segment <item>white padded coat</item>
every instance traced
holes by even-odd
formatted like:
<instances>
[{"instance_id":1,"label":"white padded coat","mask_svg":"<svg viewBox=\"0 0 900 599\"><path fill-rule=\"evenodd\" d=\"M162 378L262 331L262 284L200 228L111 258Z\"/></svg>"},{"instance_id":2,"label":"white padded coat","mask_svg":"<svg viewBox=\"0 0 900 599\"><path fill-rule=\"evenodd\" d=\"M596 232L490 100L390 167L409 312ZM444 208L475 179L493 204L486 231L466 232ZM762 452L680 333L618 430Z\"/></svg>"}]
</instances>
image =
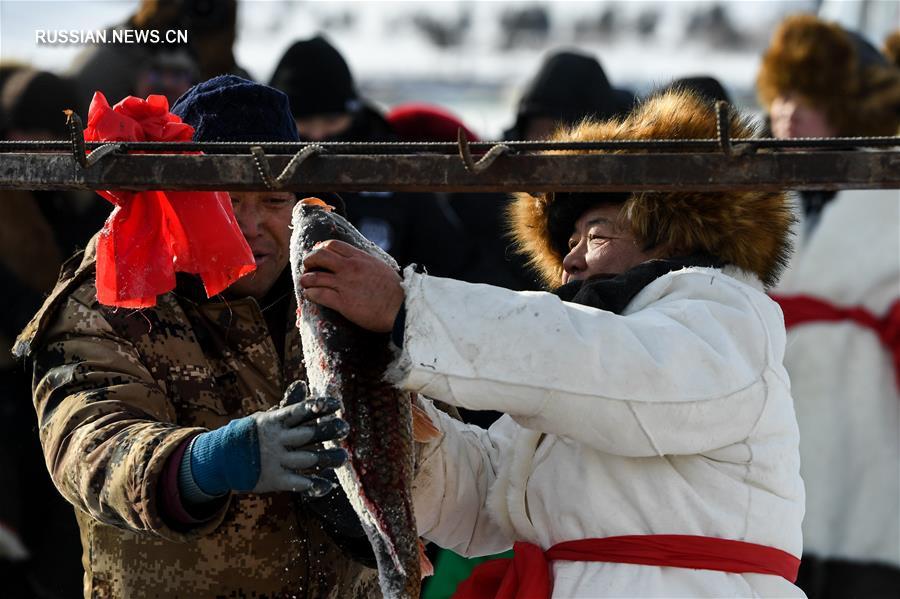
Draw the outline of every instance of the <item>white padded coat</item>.
<instances>
[{"instance_id":1,"label":"white padded coat","mask_svg":"<svg viewBox=\"0 0 900 599\"><path fill-rule=\"evenodd\" d=\"M799 472L798 431L783 359L785 336L782 314L755 277L733 269L689 268L664 275L643 289L621 315L566 302L549 293L519 292L405 272L407 318L402 351L387 377L407 389L464 408L498 410L506 414L488 430L461 424L421 401L443 435L425 448L414 492L419 533L438 544L470 557L506 550L518 539L547 548L561 541L621 535L658 534L705 535L768 545L800 557L804 491ZM553 562L554 598L643 597L804 596L798 588L779 576L609 563Z\"/></svg>"},{"instance_id":2,"label":"white padded coat","mask_svg":"<svg viewBox=\"0 0 900 599\"><path fill-rule=\"evenodd\" d=\"M819 557L881 563L900 568L900 399L892 357L873 330L850 321L802 324L789 330L785 364L790 374L801 433L802 474L808 489L807 511L803 526L806 551ZM842 191L824 210L816 228L801 244L776 293L809 295L840 307L862 307L879 318L885 316L892 304L900 299L900 191L895 190Z\"/></svg>"}]
</instances>

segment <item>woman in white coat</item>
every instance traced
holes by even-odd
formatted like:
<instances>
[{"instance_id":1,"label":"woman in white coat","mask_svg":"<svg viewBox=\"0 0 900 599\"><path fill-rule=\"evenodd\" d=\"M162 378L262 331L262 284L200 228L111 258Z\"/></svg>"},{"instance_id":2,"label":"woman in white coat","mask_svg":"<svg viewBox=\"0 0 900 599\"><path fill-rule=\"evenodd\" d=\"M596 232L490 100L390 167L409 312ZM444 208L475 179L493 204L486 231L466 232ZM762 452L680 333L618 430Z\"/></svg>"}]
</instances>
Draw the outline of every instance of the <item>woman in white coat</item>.
<instances>
[{"instance_id":1,"label":"woman in white coat","mask_svg":"<svg viewBox=\"0 0 900 599\"><path fill-rule=\"evenodd\" d=\"M417 522L423 537L468 556L492 554L515 546L515 559L484 564L456 591L459 597L803 596L792 583L799 563L804 494L799 472L798 433L783 361L785 334L781 312L763 289L775 281L789 251L790 214L782 194L758 192L519 195L511 214L517 240L556 293L517 292L433 277L407 269L403 277L343 243L330 241L308 258L301 283L312 300L336 309L364 328L392 333L399 355L388 376L401 387L465 408L498 410L506 414L488 430L462 424L435 410L427 399L418 400L443 435L421 448L415 492ZM707 138L716 136L713 106L684 92L670 92L647 102L623 122L585 123L557 135L558 140L577 141L634 138ZM731 129L740 137L752 134L745 122L734 115Z\"/></svg>"},{"instance_id":2,"label":"woman in white coat","mask_svg":"<svg viewBox=\"0 0 900 599\"><path fill-rule=\"evenodd\" d=\"M805 547L798 583L811 598L900 597L900 328L900 191L895 189L801 192L802 234L794 259L775 291L789 329L785 365L789 373L801 434L801 472L808 490L807 512L803 524ZM760 100L770 117L773 135L780 138L877 135L896 135L900 126L900 69L858 35L808 14L786 18L775 32L763 59L757 82Z\"/></svg>"}]
</instances>

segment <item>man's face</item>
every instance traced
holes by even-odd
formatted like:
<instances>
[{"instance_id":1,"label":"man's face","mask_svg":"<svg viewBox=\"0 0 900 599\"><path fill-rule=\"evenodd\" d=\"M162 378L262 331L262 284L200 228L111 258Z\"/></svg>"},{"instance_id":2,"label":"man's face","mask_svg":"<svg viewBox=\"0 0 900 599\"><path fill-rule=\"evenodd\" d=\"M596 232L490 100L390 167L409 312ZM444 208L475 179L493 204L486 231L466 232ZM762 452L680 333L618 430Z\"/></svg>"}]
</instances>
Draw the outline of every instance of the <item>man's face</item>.
<instances>
[{"instance_id":1,"label":"man's face","mask_svg":"<svg viewBox=\"0 0 900 599\"><path fill-rule=\"evenodd\" d=\"M584 280L593 276L615 276L641 263L660 256L662 251L644 251L631 232L618 223L621 205L601 205L584 212L577 221L569 241L570 250L563 260L563 284L576 280Z\"/></svg>"},{"instance_id":2,"label":"man's face","mask_svg":"<svg viewBox=\"0 0 900 599\"><path fill-rule=\"evenodd\" d=\"M289 262L290 226L293 207L296 201L294 194L289 192L230 192L235 215L241 231L245 237L253 253L257 270L237 281L228 288L227 293L233 296L251 296L260 300L272 287Z\"/></svg>"},{"instance_id":3,"label":"man's face","mask_svg":"<svg viewBox=\"0 0 900 599\"><path fill-rule=\"evenodd\" d=\"M781 139L787 139L805 137L831 137L837 133L828 122L825 112L812 106L795 93L777 96L773 101L770 108L771 129L774 137Z\"/></svg>"}]
</instances>

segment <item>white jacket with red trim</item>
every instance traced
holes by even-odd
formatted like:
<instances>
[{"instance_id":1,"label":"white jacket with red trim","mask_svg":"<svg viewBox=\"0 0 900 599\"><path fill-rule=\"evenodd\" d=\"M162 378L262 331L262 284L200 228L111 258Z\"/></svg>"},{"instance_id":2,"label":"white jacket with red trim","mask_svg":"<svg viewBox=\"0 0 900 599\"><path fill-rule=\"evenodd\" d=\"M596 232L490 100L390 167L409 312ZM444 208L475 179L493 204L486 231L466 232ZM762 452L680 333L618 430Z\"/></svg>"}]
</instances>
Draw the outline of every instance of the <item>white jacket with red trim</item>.
<instances>
[{"instance_id":1,"label":"white jacket with red trim","mask_svg":"<svg viewBox=\"0 0 900 599\"><path fill-rule=\"evenodd\" d=\"M804 492L799 473L798 432L786 373L782 365L785 336L780 308L763 293L759 280L734 269L690 268L666 274L642 289L621 315L565 302L552 294L517 292L405 272L407 318L402 353L389 377L405 388L465 408L499 410L507 414L486 431L454 421L422 401L444 436L425 449L414 492L421 535L466 556L478 556L506 550L518 539L546 548L566 540L624 535L679 534L720 537L770 546L800 556ZM554 597L643 597L804 596L800 590L780 576L611 563L553 562Z\"/></svg>"},{"instance_id":2,"label":"white jacket with red trim","mask_svg":"<svg viewBox=\"0 0 900 599\"><path fill-rule=\"evenodd\" d=\"M799 324L789 330L785 362L790 377L801 434L801 471L807 487L807 509L803 527L806 552L825 557L900 565L900 400L891 355L872 330L849 321ZM818 224L802 242L776 293L780 295L809 295L839 307L862 307L880 319L900 297L900 190L844 191L825 207Z\"/></svg>"}]
</instances>

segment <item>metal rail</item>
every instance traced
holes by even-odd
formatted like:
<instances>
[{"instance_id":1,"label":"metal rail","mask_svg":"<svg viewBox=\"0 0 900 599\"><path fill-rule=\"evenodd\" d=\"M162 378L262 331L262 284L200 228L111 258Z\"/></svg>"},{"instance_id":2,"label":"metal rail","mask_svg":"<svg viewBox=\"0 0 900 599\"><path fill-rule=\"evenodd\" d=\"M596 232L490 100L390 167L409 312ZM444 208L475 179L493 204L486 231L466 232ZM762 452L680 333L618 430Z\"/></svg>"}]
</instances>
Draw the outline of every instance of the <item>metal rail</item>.
<instances>
[{"instance_id":1,"label":"metal rail","mask_svg":"<svg viewBox=\"0 0 900 599\"><path fill-rule=\"evenodd\" d=\"M720 139L665 139L661 140L622 140L595 142L497 141L469 142L470 150L475 154L484 154L496 145L503 144L515 153L561 150L696 150L716 151L721 149ZM307 147L310 143L264 142L123 142L115 144L128 151L164 153L169 152L205 152L211 154L247 154L250 146L260 146L268 155L288 154L293 155ZM840 149L900 147L900 137L883 137L798 138L790 139L764 138L730 138L731 145L756 149ZM459 150L458 142L317 142L324 153L336 155L387 155L432 153L437 154L457 154ZM0 141L0 155L17 152L71 152L72 144L68 141ZM112 144L107 142L84 142L88 151Z\"/></svg>"},{"instance_id":2,"label":"metal rail","mask_svg":"<svg viewBox=\"0 0 900 599\"><path fill-rule=\"evenodd\" d=\"M480 172L470 171L459 157L439 155L336 156L318 155L306 159L286 177L270 175L268 182L261 173L254 155L108 155L89 168L82 167L71 155L37 154L11 154L0 156L0 189L70 189L257 190L278 189L308 193L331 191L390 191L505 192L522 190L535 191L640 191L753 189L768 190L791 189L825 190L886 188L900 190L900 151L851 152L839 151L727 155L719 153L671 154L549 155L527 154L498 156L490 167ZM283 173L292 159L288 156L269 156L265 158L270 173Z\"/></svg>"},{"instance_id":3,"label":"metal rail","mask_svg":"<svg viewBox=\"0 0 900 599\"><path fill-rule=\"evenodd\" d=\"M718 139L630 140L595 142L469 142L461 130L458 143L324 143L320 144L196 142L85 143L78 115L69 114L70 142L0 142L0 189L261 190L276 189L306 193L333 191L433 191L456 192L564 191L712 191L730 189L784 190L791 189L819 190L900 188L900 137L793 139L731 139L723 105L717 105ZM614 153L569 153L565 150L603 150Z\"/></svg>"}]
</instances>

